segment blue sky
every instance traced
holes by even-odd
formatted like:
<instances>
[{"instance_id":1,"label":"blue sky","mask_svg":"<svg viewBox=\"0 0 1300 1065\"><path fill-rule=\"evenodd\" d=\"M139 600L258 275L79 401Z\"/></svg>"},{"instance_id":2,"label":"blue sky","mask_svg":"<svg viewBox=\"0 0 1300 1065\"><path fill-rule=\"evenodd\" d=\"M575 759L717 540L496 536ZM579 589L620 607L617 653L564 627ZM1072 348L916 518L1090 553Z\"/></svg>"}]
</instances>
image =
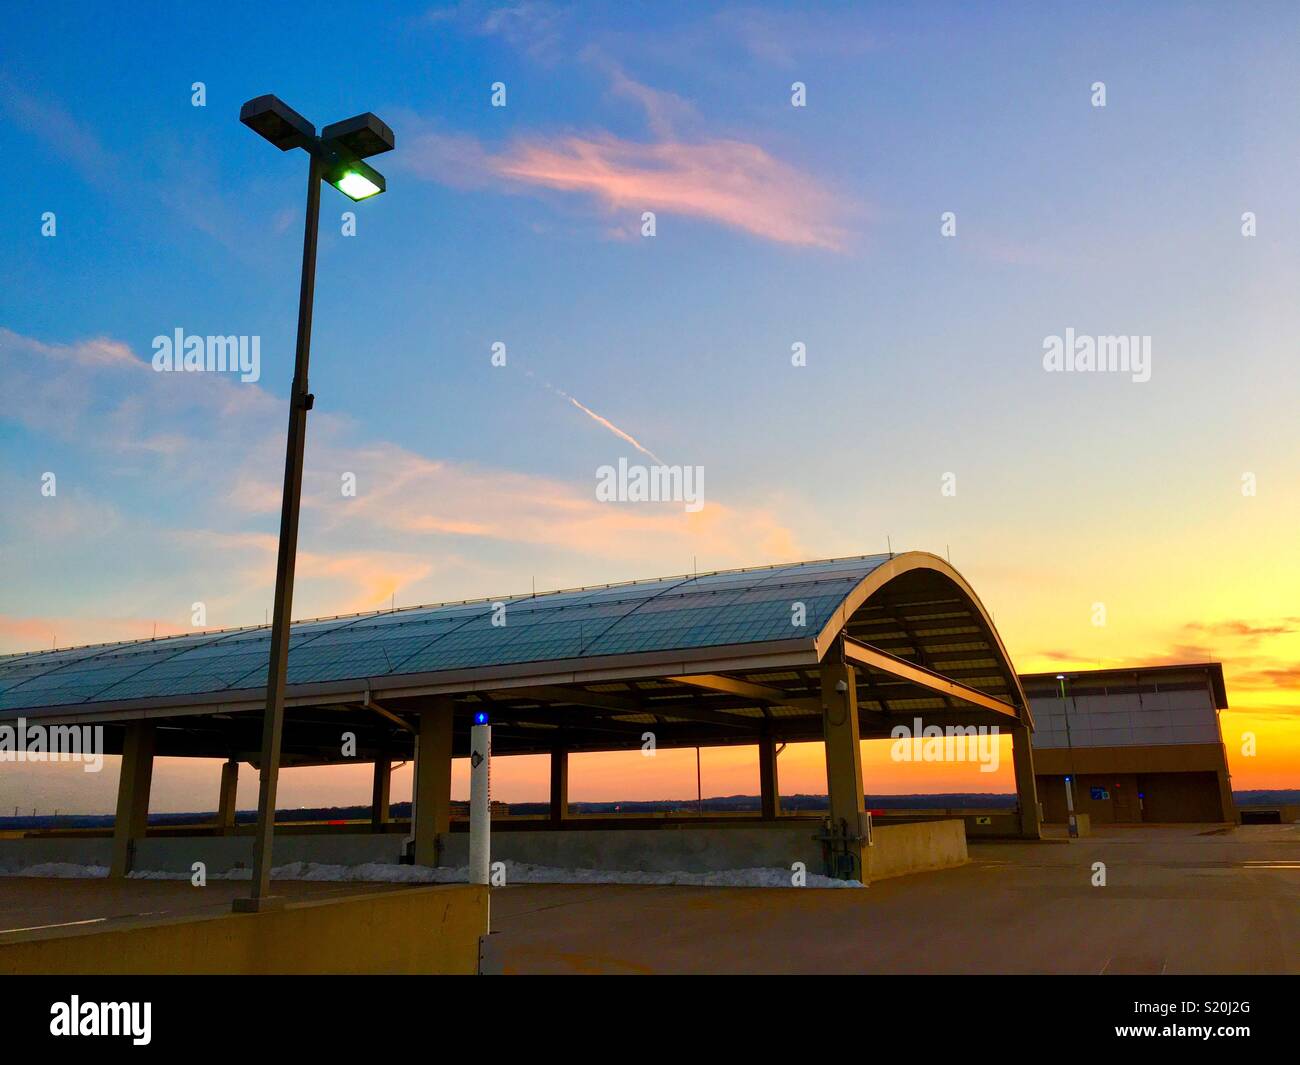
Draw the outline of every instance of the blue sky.
<instances>
[{"instance_id":1,"label":"blue sky","mask_svg":"<svg viewBox=\"0 0 1300 1065\"><path fill-rule=\"evenodd\" d=\"M305 155L276 152L237 122L242 101L272 91L320 126L371 109L395 129L398 149L379 159L389 191L357 206L324 189L298 616L595 582L710 568L908 547L947 552L987 599L1017 662L1152 660L1174 653L1193 617L1265 623L1286 613L1296 591L1297 285L1300 12L1287 5L1010 5L995 13L964 6L581 4L216 5L69 5L9 12L0 64L0 144L14 174L0 219L0 330L3 582L0 651L185 630L199 600L212 627L260 621L269 603L300 256ZM670 463L705 467L705 513L594 503L594 469L637 451L564 397L568 394ZM261 382L148 371L153 336L185 332L262 337ZM1043 373L1043 338L1066 330L1152 337L1152 379ZM1290 660L1291 645L1210 649L1241 660L1240 683ZM1099 633L1089 621L1092 602L1113 603L1111 628ZM340 497L339 476L358 473L358 498ZM640 236L642 210L656 211L656 236ZM807 344L808 366L790 366L791 343ZM508 366L490 366L492 342L507 344ZM45 471L58 474L58 497L40 496ZM1258 476L1259 495L1242 499L1242 473ZM356 211L357 236L340 234L341 213ZM939 234L944 211L956 212L956 237ZM506 84L507 107L491 107L492 83ZM807 85L807 107L790 105L794 81ZM57 214L57 237L40 234L45 211ZM943 473L956 472L957 496L940 494ZM1241 235L1244 211L1256 213L1257 236ZM207 106L191 106L191 84L202 81Z\"/></svg>"}]
</instances>

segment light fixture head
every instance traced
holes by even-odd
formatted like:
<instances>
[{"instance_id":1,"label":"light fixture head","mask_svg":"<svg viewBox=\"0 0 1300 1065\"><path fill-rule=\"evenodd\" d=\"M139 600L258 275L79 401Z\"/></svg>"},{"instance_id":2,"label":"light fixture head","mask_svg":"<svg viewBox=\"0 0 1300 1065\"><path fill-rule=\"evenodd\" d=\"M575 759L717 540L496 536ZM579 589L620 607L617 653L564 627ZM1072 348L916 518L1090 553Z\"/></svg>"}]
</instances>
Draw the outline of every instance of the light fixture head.
<instances>
[{"instance_id":1,"label":"light fixture head","mask_svg":"<svg viewBox=\"0 0 1300 1065\"><path fill-rule=\"evenodd\" d=\"M340 147L346 152L359 160L394 149L395 139L392 131L385 123L372 113L368 112L324 127L320 134L323 141Z\"/></svg>"},{"instance_id":2,"label":"light fixture head","mask_svg":"<svg viewBox=\"0 0 1300 1065\"><path fill-rule=\"evenodd\" d=\"M315 127L276 96L268 94L247 101L241 108L240 121L282 151L309 145L315 138Z\"/></svg>"},{"instance_id":3,"label":"light fixture head","mask_svg":"<svg viewBox=\"0 0 1300 1065\"><path fill-rule=\"evenodd\" d=\"M359 159L344 159L328 170L326 180L354 202L370 198L386 191L386 182L382 174Z\"/></svg>"}]
</instances>

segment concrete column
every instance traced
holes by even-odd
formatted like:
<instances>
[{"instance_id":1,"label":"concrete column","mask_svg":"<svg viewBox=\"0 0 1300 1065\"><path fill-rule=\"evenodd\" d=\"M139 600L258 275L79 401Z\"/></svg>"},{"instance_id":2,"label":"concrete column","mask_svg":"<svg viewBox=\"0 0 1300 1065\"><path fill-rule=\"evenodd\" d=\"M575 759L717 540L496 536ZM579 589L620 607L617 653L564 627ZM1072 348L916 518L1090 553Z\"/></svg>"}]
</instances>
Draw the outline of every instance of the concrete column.
<instances>
[{"instance_id":1,"label":"concrete column","mask_svg":"<svg viewBox=\"0 0 1300 1065\"><path fill-rule=\"evenodd\" d=\"M154 727L150 721L130 722L126 727L116 808L110 877L124 878L132 869L136 841L144 837L146 832L155 742Z\"/></svg>"},{"instance_id":2,"label":"concrete column","mask_svg":"<svg viewBox=\"0 0 1300 1065\"><path fill-rule=\"evenodd\" d=\"M232 758L223 764L221 773L218 811L217 818L217 832L223 836L234 832L239 771L239 762Z\"/></svg>"},{"instance_id":3,"label":"concrete column","mask_svg":"<svg viewBox=\"0 0 1300 1065\"><path fill-rule=\"evenodd\" d=\"M419 754L414 785L415 807L415 822L413 829L415 840L414 861L416 865L436 866L438 859L438 834L449 832L452 752L453 700L448 696L437 696L419 713Z\"/></svg>"},{"instance_id":4,"label":"concrete column","mask_svg":"<svg viewBox=\"0 0 1300 1065\"><path fill-rule=\"evenodd\" d=\"M373 832L384 832L390 818L391 762L387 756L383 756L374 762L374 771L372 793L372 805L371 826Z\"/></svg>"},{"instance_id":5,"label":"concrete column","mask_svg":"<svg viewBox=\"0 0 1300 1065\"><path fill-rule=\"evenodd\" d=\"M1016 725L1011 727L1014 771L1019 807L1020 837L1030 839L1040 839L1041 835L1037 794L1030 733L1027 727Z\"/></svg>"},{"instance_id":6,"label":"concrete column","mask_svg":"<svg viewBox=\"0 0 1300 1065\"><path fill-rule=\"evenodd\" d=\"M759 741L759 755L761 810L761 817L765 820L775 820L780 814L779 778L777 764L776 741L769 735L764 735Z\"/></svg>"},{"instance_id":7,"label":"concrete column","mask_svg":"<svg viewBox=\"0 0 1300 1065\"><path fill-rule=\"evenodd\" d=\"M1231 787L1229 772L1225 768L1217 770L1216 775L1219 789L1222 818L1223 822L1240 823L1240 816L1237 810Z\"/></svg>"},{"instance_id":8,"label":"concrete column","mask_svg":"<svg viewBox=\"0 0 1300 1065\"><path fill-rule=\"evenodd\" d=\"M846 879L868 880L869 873L864 862L865 842L861 835L865 805L861 764L860 737L854 668L840 659L838 646L832 646L820 667L821 694L829 799L829 814L832 824L831 858L833 875Z\"/></svg>"},{"instance_id":9,"label":"concrete column","mask_svg":"<svg viewBox=\"0 0 1300 1065\"><path fill-rule=\"evenodd\" d=\"M559 827L568 815L568 751L559 745L552 749L550 759L550 820L553 826Z\"/></svg>"}]
</instances>

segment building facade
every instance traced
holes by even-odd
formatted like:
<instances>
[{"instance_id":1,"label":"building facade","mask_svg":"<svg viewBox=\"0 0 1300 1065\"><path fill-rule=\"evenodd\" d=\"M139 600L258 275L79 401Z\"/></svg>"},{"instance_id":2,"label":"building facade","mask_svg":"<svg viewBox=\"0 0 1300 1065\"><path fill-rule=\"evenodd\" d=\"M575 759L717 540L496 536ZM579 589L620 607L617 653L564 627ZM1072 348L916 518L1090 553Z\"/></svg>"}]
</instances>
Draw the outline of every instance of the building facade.
<instances>
[{"instance_id":1,"label":"building facade","mask_svg":"<svg viewBox=\"0 0 1300 1065\"><path fill-rule=\"evenodd\" d=\"M1037 727L1032 738L1038 794L1045 823L1067 822L1066 777L1072 779L1074 808L1098 824L1238 821L1217 712L1228 707L1222 667L1219 663L1023 675L1021 679Z\"/></svg>"}]
</instances>

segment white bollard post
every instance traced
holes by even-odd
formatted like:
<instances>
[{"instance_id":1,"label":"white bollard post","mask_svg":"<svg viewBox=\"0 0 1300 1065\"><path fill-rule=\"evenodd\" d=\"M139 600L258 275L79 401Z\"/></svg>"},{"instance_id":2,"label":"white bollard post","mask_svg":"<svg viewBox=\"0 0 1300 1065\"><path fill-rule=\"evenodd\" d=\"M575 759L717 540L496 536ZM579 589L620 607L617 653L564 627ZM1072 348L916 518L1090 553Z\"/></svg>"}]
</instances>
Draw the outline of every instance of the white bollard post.
<instances>
[{"instance_id":1,"label":"white bollard post","mask_svg":"<svg viewBox=\"0 0 1300 1065\"><path fill-rule=\"evenodd\" d=\"M470 760L471 766L470 803L469 883L489 885L491 856L490 837L491 822L490 789L491 729L485 712L477 712L470 733Z\"/></svg>"}]
</instances>

